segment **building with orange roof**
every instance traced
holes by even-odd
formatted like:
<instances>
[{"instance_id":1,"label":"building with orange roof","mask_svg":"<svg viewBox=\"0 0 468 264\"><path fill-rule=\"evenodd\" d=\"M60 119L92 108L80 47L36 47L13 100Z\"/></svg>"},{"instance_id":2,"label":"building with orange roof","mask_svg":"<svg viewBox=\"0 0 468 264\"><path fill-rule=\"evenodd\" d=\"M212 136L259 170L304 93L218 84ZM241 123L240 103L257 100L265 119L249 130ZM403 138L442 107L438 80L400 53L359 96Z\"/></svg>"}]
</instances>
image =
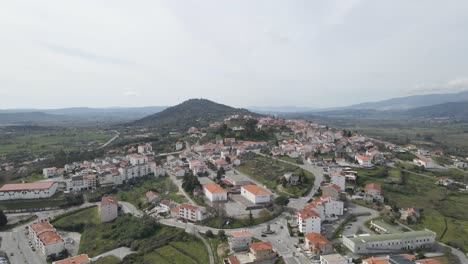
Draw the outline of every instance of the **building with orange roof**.
<instances>
[{"instance_id":1,"label":"building with orange roof","mask_svg":"<svg viewBox=\"0 0 468 264\"><path fill-rule=\"evenodd\" d=\"M79 255L71 257L65 259L52 262L52 264L87 264L91 263L91 261L87 254L83 254Z\"/></svg>"},{"instance_id":2,"label":"building with orange roof","mask_svg":"<svg viewBox=\"0 0 468 264\"><path fill-rule=\"evenodd\" d=\"M0 201L11 200L31 199L35 199L48 198L53 196L56 192L58 187L57 183L51 181L49 182L39 182L29 183L7 184L3 185L0 189Z\"/></svg>"},{"instance_id":3,"label":"building with orange roof","mask_svg":"<svg viewBox=\"0 0 468 264\"><path fill-rule=\"evenodd\" d=\"M53 226L47 221L41 221L36 223L31 224L28 228L29 232L28 235L34 247L46 257L50 255L57 255L65 250L65 244L63 238L58 234Z\"/></svg>"},{"instance_id":4,"label":"building with orange roof","mask_svg":"<svg viewBox=\"0 0 468 264\"><path fill-rule=\"evenodd\" d=\"M267 203L271 202L271 193L268 191L256 185L251 184L249 185L245 185L241 187L241 195L254 204Z\"/></svg>"},{"instance_id":5,"label":"building with orange roof","mask_svg":"<svg viewBox=\"0 0 468 264\"><path fill-rule=\"evenodd\" d=\"M251 259L253 262L257 262L271 260L275 260L278 256L278 255L273 248L271 242L258 242L254 243L251 243L249 247L250 249L249 255Z\"/></svg>"},{"instance_id":6,"label":"building with orange roof","mask_svg":"<svg viewBox=\"0 0 468 264\"><path fill-rule=\"evenodd\" d=\"M108 222L112 221L118 217L118 199L114 196L105 196L103 197L102 197L99 209L100 209L100 215L101 223Z\"/></svg>"},{"instance_id":7,"label":"building with orange roof","mask_svg":"<svg viewBox=\"0 0 468 264\"><path fill-rule=\"evenodd\" d=\"M357 155L356 154L355 159L359 164L360 165L364 167L371 167L373 166L372 162L372 158L367 156L361 155Z\"/></svg>"},{"instance_id":8,"label":"building with orange roof","mask_svg":"<svg viewBox=\"0 0 468 264\"><path fill-rule=\"evenodd\" d=\"M370 183L366 185L364 189L365 193L364 199L367 201L372 202L376 202L374 201L380 202L384 202L384 197L382 196L381 189L382 189L380 185L378 184L372 183Z\"/></svg>"},{"instance_id":9,"label":"building with orange roof","mask_svg":"<svg viewBox=\"0 0 468 264\"><path fill-rule=\"evenodd\" d=\"M333 252L333 245L331 241L330 241L325 237L319 233L308 233L304 235L304 242L306 247L312 252L318 254L316 253L323 254L329 254Z\"/></svg>"},{"instance_id":10,"label":"building with orange roof","mask_svg":"<svg viewBox=\"0 0 468 264\"><path fill-rule=\"evenodd\" d=\"M208 216L207 212L205 207L197 206L191 204L185 203L183 203L179 205L179 218L192 222L196 222L205 220Z\"/></svg>"},{"instance_id":11,"label":"building with orange roof","mask_svg":"<svg viewBox=\"0 0 468 264\"><path fill-rule=\"evenodd\" d=\"M228 238L228 243L230 247L231 251L236 252L249 250L249 244L251 244L253 235L251 231L245 230L246 231L242 231L232 232Z\"/></svg>"},{"instance_id":12,"label":"building with orange roof","mask_svg":"<svg viewBox=\"0 0 468 264\"><path fill-rule=\"evenodd\" d=\"M148 191L148 193L147 191L145 195L146 197L148 202L150 203L157 202L159 196L156 192L152 191Z\"/></svg>"},{"instance_id":13,"label":"building with orange roof","mask_svg":"<svg viewBox=\"0 0 468 264\"><path fill-rule=\"evenodd\" d=\"M209 183L203 185L203 190L204 194L210 202L220 202L227 201L227 191L222 188L222 187L215 183Z\"/></svg>"},{"instance_id":14,"label":"building with orange roof","mask_svg":"<svg viewBox=\"0 0 468 264\"><path fill-rule=\"evenodd\" d=\"M297 212L298 218L298 228L301 233L320 233L321 231L321 221L320 214L312 210L308 209L301 209L303 210L298 210L298 214Z\"/></svg>"},{"instance_id":15,"label":"building with orange roof","mask_svg":"<svg viewBox=\"0 0 468 264\"><path fill-rule=\"evenodd\" d=\"M326 184L322 189L322 194L327 195L328 195L334 199L339 200L340 198L341 189L338 185L334 184Z\"/></svg>"}]
</instances>

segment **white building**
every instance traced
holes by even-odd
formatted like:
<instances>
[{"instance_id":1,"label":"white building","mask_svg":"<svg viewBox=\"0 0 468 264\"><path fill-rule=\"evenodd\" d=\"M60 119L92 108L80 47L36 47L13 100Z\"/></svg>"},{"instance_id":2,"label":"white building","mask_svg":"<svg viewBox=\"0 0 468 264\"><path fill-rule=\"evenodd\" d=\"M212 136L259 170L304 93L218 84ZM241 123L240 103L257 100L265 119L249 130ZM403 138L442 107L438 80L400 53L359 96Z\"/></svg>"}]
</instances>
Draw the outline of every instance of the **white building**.
<instances>
[{"instance_id":1,"label":"white building","mask_svg":"<svg viewBox=\"0 0 468 264\"><path fill-rule=\"evenodd\" d=\"M321 255L320 258L320 264L348 264L353 262L351 260L346 258L339 254L332 254L328 255Z\"/></svg>"},{"instance_id":2,"label":"white building","mask_svg":"<svg viewBox=\"0 0 468 264\"><path fill-rule=\"evenodd\" d=\"M43 171L44 178L48 178L55 177L58 175L57 170L59 170L55 167L50 167L52 168L44 168Z\"/></svg>"},{"instance_id":3,"label":"white building","mask_svg":"<svg viewBox=\"0 0 468 264\"><path fill-rule=\"evenodd\" d=\"M189 220L187 221L195 222L202 221L206 219L208 215L206 211L206 208L185 203L183 203L179 205L179 217L182 219Z\"/></svg>"},{"instance_id":4,"label":"white building","mask_svg":"<svg viewBox=\"0 0 468 264\"><path fill-rule=\"evenodd\" d=\"M118 201L116 197L114 196L105 196L101 198L100 211L100 215L101 223L108 222L112 221L118 217Z\"/></svg>"},{"instance_id":5,"label":"white building","mask_svg":"<svg viewBox=\"0 0 468 264\"><path fill-rule=\"evenodd\" d=\"M357 236L348 238L348 237L343 236L343 244L354 253L361 254L370 254L392 252L415 250L432 245L435 241L436 233L426 229L423 231L415 231L398 233L375 235Z\"/></svg>"},{"instance_id":6,"label":"white building","mask_svg":"<svg viewBox=\"0 0 468 264\"><path fill-rule=\"evenodd\" d=\"M167 175L166 174L166 172L164 168L165 167L159 166L155 163L157 162L151 162L149 163L150 167L150 171L153 173L155 177L159 177Z\"/></svg>"},{"instance_id":7,"label":"white building","mask_svg":"<svg viewBox=\"0 0 468 264\"><path fill-rule=\"evenodd\" d=\"M314 211L307 209L303 209L298 211L298 228L300 232L305 234L308 233L321 233L321 219L319 214Z\"/></svg>"},{"instance_id":8,"label":"white building","mask_svg":"<svg viewBox=\"0 0 468 264\"><path fill-rule=\"evenodd\" d=\"M35 223L31 224L28 229L29 231L29 238L36 249L46 257L50 255L56 255L60 253L65 250L65 244L63 238L58 234L53 226L47 221L42 221Z\"/></svg>"},{"instance_id":9,"label":"white building","mask_svg":"<svg viewBox=\"0 0 468 264\"><path fill-rule=\"evenodd\" d=\"M148 157L144 155L134 154L129 154L131 155L127 155L127 157L132 165L137 165L144 164L148 163Z\"/></svg>"},{"instance_id":10,"label":"white building","mask_svg":"<svg viewBox=\"0 0 468 264\"><path fill-rule=\"evenodd\" d=\"M54 182L37 182L33 183L10 184L6 184L0 188L0 201L5 200L32 199L48 198L51 197L56 193L58 185Z\"/></svg>"},{"instance_id":11,"label":"white building","mask_svg":"<svg viewBox=\"0 0 468 264\"><path fill-rule=\"evenodd\" d=\"M417 159L414 159L413 162L415 165L424 167L424 168L428 169L432 169L436 167L434 162L430 159L426 158L421 158Z\"/></svg>"},{"instance_id":12,"label":"white building","mask_svg":"<svg viewBox=\"0 0 468 264\"><path fill-rule=\"evenodd\" d=\"M216 202L227 201L227 191L225 190L217 184L215 183L209 183L203 185L203 190L204 194L210 202Z\"/></svg>"},{"instance_id":13,"label":"white building","mask_svg":"<svg viewBox=\"0 0 468 264\"><path fill-rule=\"evenodd\" d=\"M310 203L304 207L304 209L311 210L317 213L320 217L322 221L333 219L335 219L337 215L338 216L343 215L344 208L344 204L342 201L334 200L331 196L327 196L323 196L315 199Z\"/></svg>"},{"instance_id":14,"label":"white building","mask_svg":"<svg viewBox=\"0 0 468 264\"><path fill-rule=\"evenodd\" d=\"M346 176L343 175L339 172L331 174L330 179L331 177L331 184L335 184L335 185L339 186L340 190L343 191L345 190L346 184Z\"/></svg>"},{"instance_id":15,"label":"white building","mask_svg":"<svg viewBox=\"0 0 468 264\"><path fill-rule=\"evenodd\" d=\"M147 153L151 153L152 151L152 145L150 143L146 143L146 144L138 146L138 153L142 154Z\"/></svg>"},{"instance_id":16,"label":"white building","mask_svg":"<svg viewBox=\"0 0 468 264\"><path fill-rule=\"evenodd\" d=\"M267 203L271 201L271 193L262 188L257 186L258 185L245 185L241 187L241 195L254 204Z\"/></svg>"},{"instance_id":17,"label":"white building","mask_svg":"<svg viewBox=\"0 0 468 264\"><path fill-rule=\"evenodd\" d=\"M228 243L230 247L231 250L235 252L241 251L245 251L249 249L249 246L252 242L252 236L253 238L252 232L248 231L238 231L236 232L232 232L230 236L228 238Z\"/></svg>"},{"instance_id":18,"label":"white building","mask_svg":"<svg viewBox=\"0 0 468 264\"><path fill-rule=\"evenodd\" d=\"M361 155L357 155L356 154L355 159L359 164L360 165L364 167L371 167L373 166L371 157Z\"/></svg>"},{"instance_id":19,"label":"white building","mask_svg":"<svg viewBox=\"0 0 468 264\"><path fill-rule=\"evenodd\" d=\"M372 202L376 201L380 202L384 202L384 198L382 195L381 190L381 186L378 184L370 183L365 186L365 200Z\"/></svg>"},{"instance_id":20,"label":"white building","mask_svg":"<svg viewBox=\"0 0 468 264\"><path fill-rule=\"evenodd\" d=\"M184 145L183 142L178 141L177 143L176 141L175 149L176 147L176 151L182 150Z\"/></svg>"},{"instance_id":21,"label":"white building","mask_svg":"<svg viewBox=\"0 0 468 264\"><path fill-rule=\"evenodd\" d=\"M146 163L145 163L143 164L142 164L130 166L119 168L119 171L122 176L123 180L128 180L133 178L137 178L141 177L146 176L151 172L150 164Z\"/></svg>"}]
</instances>

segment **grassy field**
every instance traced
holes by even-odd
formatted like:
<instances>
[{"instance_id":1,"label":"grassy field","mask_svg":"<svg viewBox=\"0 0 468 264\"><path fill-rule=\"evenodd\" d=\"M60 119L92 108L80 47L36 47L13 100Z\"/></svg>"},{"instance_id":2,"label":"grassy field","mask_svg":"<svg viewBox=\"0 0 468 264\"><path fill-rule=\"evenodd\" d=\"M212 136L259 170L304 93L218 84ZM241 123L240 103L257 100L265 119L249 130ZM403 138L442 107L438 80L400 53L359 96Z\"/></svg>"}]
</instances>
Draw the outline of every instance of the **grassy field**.
<instances>
[{"instance_id":1,"label":"grassy field","mask_svg":"<svg viewBox=\"0 0 468 264\"><path fill-rule=\"evenodd\" d=\"M113 137L112 132L85 130L64 130L53 131L48 131L20 132L3 135L0 136L0 155L7 154L13 152L21 152L26 151L32 154L39 154L53 151L64 150L68 151L73 150L87 149L98 146L104 143Z\"/></svg>"},{"instance_id":2,"label":"grassy field","mask_svg":"<svg viewBox=\"0 0 468 264\"><path fill-rule=\"evenodd\" d=\"M55 195L51 198L45 199L23 200L3 201L0 203L0 210L4 210L25 209L35 208L52 207L58 207L63 206L67 203L66 202L64 198L63 193L60 193Z\"/></svg>"},{"instance_id":3,"label":"grassy field","mask_svg":"<svg viewBox=\"0 0 468 264\"><path fill-rule=\"evenodd\" d=\"M41 174L38 173L34 173L30 175L29 176L17 179L15 179L13 183L19 183L23 182L27 183L36 182L42 180L44 180L44 176Z\"/></svg>"},{"instance_id":4,"label":"grassy field","mask_svg":"<svg viewBox=\"0 0 468 264\"><path fill-rule=\"evenodd\" d=\"M66 230L70 231L75 226L85 226L80 230L82 234L80 244L79 253L85 253L93 257L118 247L124 246L131 247L136 253L128 256L124 259L124 263L193 263L198 264L209 262L206 248L197 238L184 232L184 230L174 228L156 224L153 219L149 217L137 218L132 216L126 215L119 216L114 222L106 223L100 223L98 216L97 206L83 209L64 215L53 222L54 226L59 230ZM107 258L97 263L118 263L115 259Z\"/></svg>"},{"instance_id":5,"label":"grassy field","mask_svg":"<svg viewBox=\"0 0 468 264\"><path fill-rule=\"evenodd\" d=\"M421 222L410 226L411 228L422 229L427 228L437 233L437 238L445 243L449 243L468 249L468 211L462 208L468 208L468 193L460 193L456 191L451 192L444 187L436 185L434 178L429 178L412 174L408 174L407 184L403 185L392 184L386 183L384 178L379 178L376 176L381 168L378 167L373 169L357 169L358 173L358 185L363 186L364 184L374 182L382 185L383 193L390 203L394 203L400 208L414 207L423 209L422 218Z\"/></svg>"},{"instance_id":6,"label":"grassy field","mask_svg":"<svg viewBox=\"0 0 468 264\"><path fill-rule=\"evenodd\" d=\"M133 185L128 185L123 189L118 191L117 194L118 199L120 200L129 202L136 206L142 207L146 202L146 198L145 193L151 190L156 191L160 195L161 199L169 199L176 202L183 202L185 198L182 196L177 194L178 190L177 186L167 177L157 179L152 177L149 179L144 181L140 181Z\"/></svg>"},{"instance_id":7,"label":"grassy field","mask_svg":"<svg viewBox=\"0 0 468 264\"><path fill-rule=\"evenodd\" d=\"M120 263L120 259L114 256L109 256L102 258L96 261L91 262L94 264L118 264Z\"/></svg>"},{"instance_id":8,"label":"grassy field","mask_svg":"<svg viewBox=\"0 0 468 264\"><path fill-rule=\"evenodd\" d=\"M260 182L266 186L271 190L277 190L278 182L278 177L290 172L294 173L298 175L304 174L305 183L299 184L295 186L287 186L284 190L285 193L297 196L301 196L305 194L309 188L313 185L314 179L314 175L306 170L302 170L300 167L283 162L274 159L251 153L243 156L243 161L241 165L235 168L245 174Z\"/></svg>"}]
</instances>

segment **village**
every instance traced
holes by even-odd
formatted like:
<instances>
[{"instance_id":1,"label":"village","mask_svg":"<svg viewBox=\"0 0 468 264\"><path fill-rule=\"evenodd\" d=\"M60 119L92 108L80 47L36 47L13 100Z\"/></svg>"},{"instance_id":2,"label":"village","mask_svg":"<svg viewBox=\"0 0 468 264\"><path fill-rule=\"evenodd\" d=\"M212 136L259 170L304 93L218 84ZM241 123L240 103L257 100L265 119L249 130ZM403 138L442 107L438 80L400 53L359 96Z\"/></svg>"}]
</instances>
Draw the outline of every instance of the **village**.
<instances>
[{"instance_id":1,"label":"village","mask_svg":"<svg viewBox=\"0 0 468 264\"><path fill-rule=\"evenodd\" d=\"M444 255L436 230L407 227L412 223L418 223L425 213L424 209L409 205L403 208L397 208L392 197L388 198L384 185L404 185L409 177L427 177L435 186L462 193L468 190L467 179L448 177L449 170L466 171L468 161L463 157L450 157L453 164L445 167L431 158L444 155L441 150L429 150L411 146L401 146L377 140L349 131L332 129L327 126L304 120L288 120L272 116L258 118L234 114L205 128L191 127L184 136L192 140L181 139L176 142L171 153L155 153L151 141L109 150L104 158L74 162L61 168L43 168L43 179L37 182L6 184L0 188L0 201L48 199L60 193L69 194L84 193L86 197L98 194L97 199L83 203L98 206L100 222L105 223L114 221L122 214L127 213L139 218L148 215L161 224L209 236L226 233L229 253L221 258L225 264L268 263L310 263L333 264L362 263L366 264L397 263L438 264ZM32 251L41 261L52 260L54 264L77 263L90 263L100 258L82 253L59 261L67 253L75 252L79 243L62 232L58 232L50 222L54 219L41 214L38 219L22 228L24 239L18 239L18 243L28 243L22 251ZM169 194L155 188L144 190L143 205L119 201L117 195L121 186L147 181L169 179L176 186L179 199L171 200ZM218 134L206 143L199 143L222 126L239 136L253 119L256 131L271 129L276 131L276 140L245 140L235 136L223 137ZM5 210L10 217L26 212L21 209ZM40 212L59 208L35 208ZM14 164L0 164L5 170ZM269 173L268 178L262 177L261 173Z\"/></svg>"}]
</instances>

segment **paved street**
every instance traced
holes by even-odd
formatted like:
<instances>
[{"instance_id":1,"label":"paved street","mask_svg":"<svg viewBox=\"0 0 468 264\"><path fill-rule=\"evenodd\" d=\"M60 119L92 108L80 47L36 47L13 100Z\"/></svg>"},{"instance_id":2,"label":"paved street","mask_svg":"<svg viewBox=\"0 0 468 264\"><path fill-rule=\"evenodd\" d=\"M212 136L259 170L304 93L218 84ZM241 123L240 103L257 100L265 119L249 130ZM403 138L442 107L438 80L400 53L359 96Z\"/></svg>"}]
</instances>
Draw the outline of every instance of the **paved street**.
<instances>
[{"instance_id":1,"label":"paved street","mask_svg":"<svg viewBox=\"0 0 468 264\"><path fill-rule=\"evenodd\" d=\"M137 252L133 251L131 251L130 248L126 247L121 247L116 249L115 249L102 254L92 258L92 261L95 261L99 259L103 258L107 256L114 256L120 259L121 260L126 256Z\"/></svg>"},{"instance_id":2,"label":"paved street","mask_svg":"<svg viewBox=\"0 0 468 264\"><path fill-rule=\"evenodd\" d=\"M22 263L35 264L43 264L47 263L44 257L32 251L31 247L29 245L29 240L25 236L23 231L17 231L13 232L1 232L0 237L2 237L1 250L6 252L12 264Z\"/></svg>"}]
</instances>

